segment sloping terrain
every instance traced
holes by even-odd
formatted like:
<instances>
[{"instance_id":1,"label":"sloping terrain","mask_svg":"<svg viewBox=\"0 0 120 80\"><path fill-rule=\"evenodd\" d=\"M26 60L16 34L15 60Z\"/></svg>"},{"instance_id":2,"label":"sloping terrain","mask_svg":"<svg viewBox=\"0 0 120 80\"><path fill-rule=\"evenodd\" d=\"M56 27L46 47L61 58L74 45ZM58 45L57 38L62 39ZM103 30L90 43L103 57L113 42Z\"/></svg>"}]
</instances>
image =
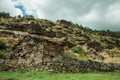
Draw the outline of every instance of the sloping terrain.
<instances>
[{"instance_id":1,"label":"sloping terrain","mask_svg":"<svg viewBox=\"0 0 120 80\"><path fill-rule=\"evenodd\" d=\"M85 28L80 25L80 26L64 20L59 20L55 22L43 19L39 19L19 18L0 18L0 55L1 61L0 63L6 63L0 68L5 70L12 69L21 69L28 68L24 70L30 69L29 70L34 68L40 70L44 69L45 70L50 70L52 71L54 66L54 70L58 71L66 71L66 69L70 70L67 72L77 72L82 71L84 67L89 67L88 71L94 70L92 71L101 70L112 70L111 64L113 68L114 67L116 68L112 69L116 71L120 69L119 64L118 66L111 63L120 63L120 32L102 31L95 31L88 28ZM84 66L82 67L82 68L78 70L79 60L82 61L80 60L84 61L79 63ZM60 69L56 67L61 66ZM96 67L95 64L99 64ZM64 68L68 66L70 68ZM39 67L37 66L42 66L43 67ZM6 68L2 68L5 67L6 65ZM88 62L85 61L88 60ZM103 67L103 68L100 67L104 66ZM10 66L11 63L11 68ZM62 70L61 69L62 66Z\"/></svg>"}]
</instances>

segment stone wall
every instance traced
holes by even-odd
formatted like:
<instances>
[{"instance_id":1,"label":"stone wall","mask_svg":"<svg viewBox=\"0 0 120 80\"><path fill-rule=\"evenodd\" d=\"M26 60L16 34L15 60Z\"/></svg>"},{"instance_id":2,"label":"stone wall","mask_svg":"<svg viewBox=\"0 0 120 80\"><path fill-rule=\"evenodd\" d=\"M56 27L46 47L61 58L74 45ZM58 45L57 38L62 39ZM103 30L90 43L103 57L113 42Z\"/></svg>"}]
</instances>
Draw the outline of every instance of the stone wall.
<instances>
[{"instance_id":1,"label":"stone wall","mask_svg":"<svg viewBox=\"0 0 120 80\"><path fill-rule=\"evenodd\" d=\"M22 58L9 60L0 60L1 61L0 64L0 70L5 71L9 70L16 71L20 70L23 71L36 71L36 70L40 71L44 71L59 72L99 72L97 71L102 72L116 71L120 71L120 64L112 63L108 63L96 62L87 60L85 61L80 60L80 61L74 59L64 58L60 56L57 56L60 58L54 57L54 58L49 56L43 59L42 60L42 61L39 60L38 64L36 61L32 61L31 59L23 59ZM30 64L29 62L31 60L31 62Z\"/></svg>"}]
</instances>

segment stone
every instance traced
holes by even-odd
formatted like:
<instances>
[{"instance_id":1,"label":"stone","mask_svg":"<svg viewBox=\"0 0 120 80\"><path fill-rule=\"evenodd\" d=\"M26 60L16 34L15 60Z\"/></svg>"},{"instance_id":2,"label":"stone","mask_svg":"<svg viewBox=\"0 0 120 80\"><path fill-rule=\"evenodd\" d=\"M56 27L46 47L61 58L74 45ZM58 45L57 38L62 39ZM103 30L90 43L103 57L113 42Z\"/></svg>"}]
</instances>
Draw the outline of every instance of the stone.
<instances>
[{"instance_id":1,"label":"stone","mask_svg":"<svg viewBox=\"0 0 120 80\"><path fill-rule=\"evenodd\" d=\"M62 62L63 60L63 56L59 55L55 57L51 60L54 62Z\"/></svg>"}]
</instances>

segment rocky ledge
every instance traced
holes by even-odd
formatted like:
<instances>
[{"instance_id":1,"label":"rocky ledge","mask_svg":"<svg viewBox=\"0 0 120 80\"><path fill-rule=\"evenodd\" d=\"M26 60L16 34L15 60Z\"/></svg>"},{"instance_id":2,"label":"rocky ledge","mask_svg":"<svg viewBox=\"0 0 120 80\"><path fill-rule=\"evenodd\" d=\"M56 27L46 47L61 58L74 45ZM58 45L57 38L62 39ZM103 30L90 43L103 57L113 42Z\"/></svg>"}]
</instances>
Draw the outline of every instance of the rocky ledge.
<instances>
[{"instance_id":1,"label":"rocky ledge","mask_svg":"<svg viewBox=\"0 0 120 80\"><path fill-rule=\"evenodd\" d=\"M120 71L120 63L119 49L120 49L119 45L120 39L109 36L101 37L103 36L98 35L98 33L90 33L86 32L87 30L70 22L63 20L58 20L57 22L53 22L48 20L24 20L27 22L25 23L20 19L16 20L12 22L10 21L9 21L5 23L3 22L0 23L0 37L6 37L6 38L10 37L17 38L19 39L17 43L13 46L11 51L9 55L5 58L4 59L0 59L0 70L3 71L11 70L14 71L20 70L24 71L37 70L47 71L60 72L84 72L103 71ZM82 52L76 51L75 52L76 48L72 53L70 52L67 54L70 56L66 56L64 52L69 51L74 47L77 45L81 46L79 50ZM79 56L83 53L85 53L81 56L86 56L86 60L82 60L72 56ZM119 61L115 62L108 61L107 60L111 58L119 59L117 60ZM117 50L113 53L109 52L109 50L111 50L113 50ZM103 55L103 53L107 54L108 55ZM98 40L96 42L96 36ZM106 51L104 50L108 50L108 51Z\"/></svg>"},{"instance_id":2,"label":"rocky ledge","mask_svg":"<svg viewBox=\"0 0 120 80\"><path fill-rule=\"evenodd\" d=\"M71 46L73 45L68 42L63 41L65 40L59 40L46 37L39 36L33 35L27 35L29 36L25 36L19 43L14 46L12 52L11 52L9 57L8 58L3 60L2 58L0 61L0 70L5 70L3 71L10 70L15 71L20 70L24 71L37 70L47 71L60 72L85 72L102 71L120 71L120 64L118 63L111 63L97 62L89 60L80 60L69 58L64 56L64 49L66 49L66 46Z\"/></svg>"}]
</instances>

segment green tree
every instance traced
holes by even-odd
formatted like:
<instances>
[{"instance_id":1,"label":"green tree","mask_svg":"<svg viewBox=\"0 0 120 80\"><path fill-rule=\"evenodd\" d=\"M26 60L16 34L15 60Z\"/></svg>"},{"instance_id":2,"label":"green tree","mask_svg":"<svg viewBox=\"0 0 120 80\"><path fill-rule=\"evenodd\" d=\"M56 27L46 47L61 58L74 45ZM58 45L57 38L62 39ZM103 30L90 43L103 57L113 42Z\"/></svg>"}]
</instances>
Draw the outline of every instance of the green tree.
<instances>
[{"instance_id":1,"label":"green tree","mask_svg":"<svg viewBox=\"0 0 120 80\"><path fill-rule=\"evenodd\" d=\"M22 16L20 15L16 16L19 18L22 18Z\"/></svg>"},{"instance_id":2,"label":"green tree","mask_svg":"<svg viewBox=\"0 0 120 80\"><path fill-rule=\"evenodd\" d=\"M26 15L23 17L29 20L30 19L34 19L34 16L32 15Z\"/></svg>"},{"instance_id":3,"label":"green tree","mask_svg":"<svg viewBox=\"0 0 120 80\"><path fill-rule=\"evenodd\" d=\"M9 13L1 12L0 13L0 17L6 18L10 18L10 14Z\"/></svg>"}]
</instances>

